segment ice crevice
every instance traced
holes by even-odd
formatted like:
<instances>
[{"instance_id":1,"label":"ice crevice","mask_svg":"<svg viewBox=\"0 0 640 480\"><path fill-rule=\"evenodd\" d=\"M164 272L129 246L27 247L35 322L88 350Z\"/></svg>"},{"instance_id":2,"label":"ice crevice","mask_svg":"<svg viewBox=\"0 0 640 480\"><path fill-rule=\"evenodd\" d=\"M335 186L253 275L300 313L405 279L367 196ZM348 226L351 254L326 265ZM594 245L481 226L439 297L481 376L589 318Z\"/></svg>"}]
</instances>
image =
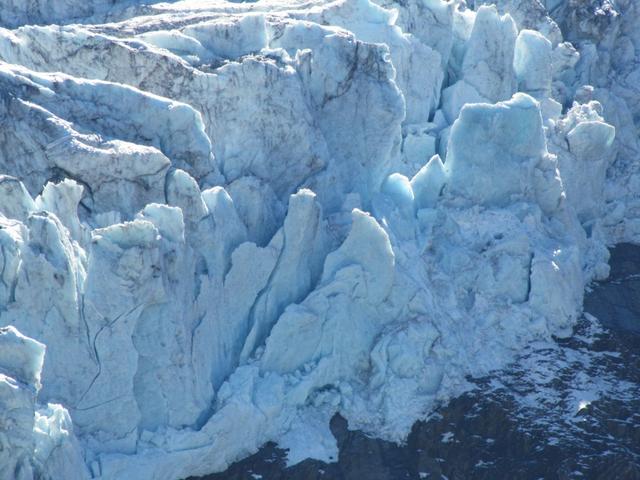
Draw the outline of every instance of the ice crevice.
<instances>
[{"instance_id":1,"label":"ice crevice","mask_svg":"<svg viewBox=\"0 0 640 480\"><path fill-rule=\"evenodd\" d=\"M415 422L469 387L465 379L505 367L527 345L569 335L581 311L585 286L608 275L608 245L640 241L640 93L636 79L640 76L640 9L630 0L600 11L600 3L436 0L261 1L249 3L201 0L171 2L11 0L0 8L0 403L0 478L179 479L221 471L270 440L290 448L290 463L307 457L334 460L338 449L327 424L336 412L368 434L401 443Z\"/></svg>"}]
</instances>

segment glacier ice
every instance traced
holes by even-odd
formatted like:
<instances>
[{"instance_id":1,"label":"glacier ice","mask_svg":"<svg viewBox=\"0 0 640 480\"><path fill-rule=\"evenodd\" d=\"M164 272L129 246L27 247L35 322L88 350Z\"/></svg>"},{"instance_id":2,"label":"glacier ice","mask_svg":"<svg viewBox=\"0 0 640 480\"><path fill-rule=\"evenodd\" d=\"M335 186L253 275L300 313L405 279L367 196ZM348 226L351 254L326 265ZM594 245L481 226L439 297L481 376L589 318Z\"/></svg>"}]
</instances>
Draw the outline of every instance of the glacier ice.
<instances>
[{"instance_id":1,"label":"glacier ice","mask_svg":"<svg viewBox=\"0 0 640 480\"><path fill-rule=\"evenodd\" d=\"M87 477L88 471L84 462L79 444L74 435L72 423L67 410L60 405L52 404L42 406L37 403L37 394L41 387L41 376L46 347L32 338L26 337L13 327L0 327L0 417L2 448L0 455L0 478L5 480L37 478L50 479L60 478Z\"/></svg>"},{"instance_id":2,"label":"glacier ice","mask_svg":"<svg viewBox=\"0 0 640 480\"><path fill-rule=\"evenodd\" d=\"M178 479L220 471L272 440L289 449L292 464L308 456L332 461L338 453L327 423L336 412L369 435L402 442L414 422L468 387L466 378L505 367L526 344L569 334L581 311L585 286L608 275L608 245L640 241L640 66L640 8L633 0L620 0L604 9L599 2L418 0L263 1L252 3L194 0L165 3L135 1L11 0L0 7L0 405L0 478Z\"/></svg>"}]
</instances>

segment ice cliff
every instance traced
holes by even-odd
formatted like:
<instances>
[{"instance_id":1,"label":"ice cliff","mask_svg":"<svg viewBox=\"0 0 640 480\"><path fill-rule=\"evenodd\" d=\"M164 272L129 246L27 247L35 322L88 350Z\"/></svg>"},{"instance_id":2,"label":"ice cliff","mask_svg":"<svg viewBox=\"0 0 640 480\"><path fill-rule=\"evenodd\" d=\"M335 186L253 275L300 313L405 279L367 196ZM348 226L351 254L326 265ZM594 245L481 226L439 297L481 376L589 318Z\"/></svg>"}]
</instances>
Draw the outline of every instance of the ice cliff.
<instances>
[{"instance_id":1,"label":"ice cliff","mask_svg":"<svg viewBox=\"0 0 640 480\"><path fill-rule=\"evenodd\" d=\"M328 460L337 453L327 422L337 412L369 434L398 442L439 403L465 391L466 379L505 366L527 343L570 335L588 282L608 276L608 244L640 240L640 5L632 0L497 0L497 5L461 0L339 0L331 2L187 0L170 3L62 0L5 0L0 9L0 231L0 478L177 479L219 471L272 440L290 449L291 462L310 455Z\"/></svg>"}]
</instances>

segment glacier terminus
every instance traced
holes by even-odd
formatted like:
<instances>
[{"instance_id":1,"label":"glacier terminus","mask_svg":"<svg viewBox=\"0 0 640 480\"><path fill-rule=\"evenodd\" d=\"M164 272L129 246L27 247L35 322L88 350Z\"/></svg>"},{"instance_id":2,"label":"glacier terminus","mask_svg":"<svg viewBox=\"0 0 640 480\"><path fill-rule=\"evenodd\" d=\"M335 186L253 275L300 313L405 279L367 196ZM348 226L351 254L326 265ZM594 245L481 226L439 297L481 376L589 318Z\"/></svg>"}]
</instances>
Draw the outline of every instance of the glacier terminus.
<instances>
[{"instance_id":1,"label":"glacier terminus","mask_svg":"<svg viewBox=\"0 0 640 480\"><path fill-rule=\"evenodd\" d=\"M332 462L339 453L328 423L336 413L369 436L402 443L415 423L469 388L469 380L506 367L529 344L570 337L582 313L585 288L609 275L609 248L621 242L640 243L640 3L634 0L185 0L170 2L131 0L1 0L0 5L0 480L117 479L177 480L219 472L271 441L289 449L290 464L309 457Z\"/></svg>"}]
</instances>

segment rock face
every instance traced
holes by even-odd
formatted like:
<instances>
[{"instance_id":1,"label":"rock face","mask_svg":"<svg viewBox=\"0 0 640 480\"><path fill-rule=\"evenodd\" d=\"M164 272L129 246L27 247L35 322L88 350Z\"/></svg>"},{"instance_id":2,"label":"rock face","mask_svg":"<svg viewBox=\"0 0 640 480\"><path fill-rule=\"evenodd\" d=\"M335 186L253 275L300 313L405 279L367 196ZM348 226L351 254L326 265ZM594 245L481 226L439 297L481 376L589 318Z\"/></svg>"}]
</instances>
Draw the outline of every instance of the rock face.
<instances>
[{"instance_id":1,"label":"rock face","mask_svg":"<svg viewBox=\"0 0 640 480\"><path fill-rule=\"evenodd\" d=\"M628 332L632 338L640 333L640 278L638 274L640 262L640 249L633 245L622 244L613 251L611 260L612 268L610 278L591 293L585 299L585 309L600 320L606 328L623 333Z\"/></svg>"},{"instance_id":2,"label":"rock face","mask_svg":"<svg viewBox=\"0 0 640 480\"><path fill-rule=\"evenodd\" d=\"M0 351L4 390L0 397L13 417L0 424L10 475L20 478L178 479L220 471L271 441L290 448L290 463L306 458L335 459L337 445L328 423L337 414L368 435L398 442L442 403L469 390L472 379L509 365L526 346L569 336L582 311L584 286L609 275L607 244L640 241L640 171L637 145L639 94L634 69L640 62L637 7L629 1L612 6L505 1L493 6L440 0L373 3L369 0L242 3L186 0L174 3L43 1L13 1L0 7L0 231L0 327L6 327L7 356Z\"/></svg>"}]
</instances>

